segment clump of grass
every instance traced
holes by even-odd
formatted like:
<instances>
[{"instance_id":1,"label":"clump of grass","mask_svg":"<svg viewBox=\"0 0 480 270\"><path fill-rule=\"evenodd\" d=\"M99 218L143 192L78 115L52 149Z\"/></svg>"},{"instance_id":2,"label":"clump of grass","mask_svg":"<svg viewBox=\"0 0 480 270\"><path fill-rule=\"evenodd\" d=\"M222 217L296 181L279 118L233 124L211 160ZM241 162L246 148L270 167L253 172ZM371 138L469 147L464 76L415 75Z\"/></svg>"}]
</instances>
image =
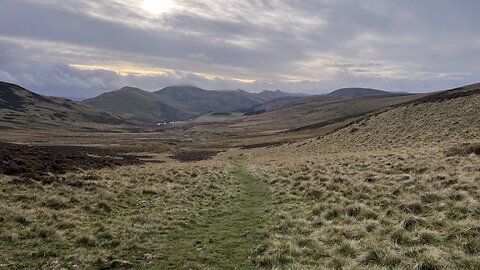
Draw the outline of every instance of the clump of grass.
<instances>
[{"instance_id":1,"label":"clump of grass","mask_svg":"<svg viewBox=\"0 0 480 270\"><path fill-rule=\"evenodd\" d=\"M466 156L471 154L480 155L480 143L467 143L469 144L464 144L460 146L454 147L451 148L447 150L446 155L450 157L453 156Z\"/></svg>"},{"instance_id":2,"label":"clump of grass","mask_svg":"<svg viewBox=\"0 0 480 270\"><path fill-rule=\"evenodd\" d=\"M53 198L49 198L44 201L43 206L56 210L60 210L69 208L70 207L69 203L65 199L56 197L51 197Z\"/></svg>"},{"instance_id":3,"label":"clump of grass","mask_svg":"<svg viewBox=\"0 0 480 270\"><path fill-rule=\"evenodd\" d=\"M78 237L75 242L77 246L86 247L95 247L97 243L93 237L87 235L83 235Z\"/></svg>"}]
</instances>

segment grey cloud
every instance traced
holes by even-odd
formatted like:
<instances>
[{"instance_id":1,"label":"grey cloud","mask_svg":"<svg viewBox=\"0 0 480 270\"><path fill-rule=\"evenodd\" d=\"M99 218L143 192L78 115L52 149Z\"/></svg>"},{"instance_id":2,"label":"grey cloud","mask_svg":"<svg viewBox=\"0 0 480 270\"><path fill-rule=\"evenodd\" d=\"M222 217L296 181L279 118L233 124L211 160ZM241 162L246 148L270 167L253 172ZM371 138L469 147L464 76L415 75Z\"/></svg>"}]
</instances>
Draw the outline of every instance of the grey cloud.
<instances>
[{"instance_id":1,"label":"grey cloud","mask_svg":"<svg viewBox=\"0 0 480 270\"><path fill-rule=\"evenodd\" d=\"M105 1L83 0L0 0L0 79L12 81L57 95L86 97L127 84L156 90L169 84L193 84L212 89L241 88L254 91L265 89L280 89L299 92L321 93L338 87L359 86L382 88L388 90L418 91L447 88L478 81L480 54L480 41L477 28L480 21L476 13L480 8L480 1L428 0L424 1L404 0L347 0L343 1L321 0L208 0L204 1L176 0L178 7L170 13L156 17L140 9L140 0L115 0ZM89 71L72 68L74 64L97 66L131 66L149 69L167 69L165 73L156 75L122 74L99 68ZM233 78L254 80L253 84L242 82Z\"/></svg>"}]
</instances>

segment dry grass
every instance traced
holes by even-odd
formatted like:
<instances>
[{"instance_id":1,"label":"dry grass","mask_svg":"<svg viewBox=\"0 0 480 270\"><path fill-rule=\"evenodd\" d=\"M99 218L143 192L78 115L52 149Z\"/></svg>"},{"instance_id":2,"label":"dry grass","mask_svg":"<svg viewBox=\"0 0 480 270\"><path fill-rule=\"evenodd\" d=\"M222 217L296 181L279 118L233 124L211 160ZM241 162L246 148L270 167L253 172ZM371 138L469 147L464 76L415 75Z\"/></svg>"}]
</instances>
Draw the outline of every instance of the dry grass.
<instances>
[{"instance_id":1,"label":"dry grass","mask_svg":"<svg viewBox=\"0 0 480 270\"><path fill-rule=\"evenodd\" d=\"M453 156L457 155L462 156L466 156L471 154L480 155L480 144L478 143L473 144L469 143L471 144L464 144L460 146L450 148L447 152L446 151L447 156Z\"/></svg>"},{"instance_id":2,"label":"dry grass","mask_svg":"<svg viewBox=\"0 0 480 270\"><path fill-rule=\"evenodd\" d=\"M357 154L345 153L285 160L254 162L261 165L251 165L250 172L267 181L273 194L278 225L272 228L269 236L256 250L254 260L258 265L270 268L290 269L293 265L322 269L480 269L480 263L480 200L480 156L447 157L441 149L405 149L407 150L368 152Z\"/></svg>"},{"instance_id":3,"label":"dry grass","mask_svg":"<svg viewBox=\"0 0 480 270\"><path fill-rule=\"evenodd\" d=\"M181 164L172 161L162 164L151 164L66 174L62 180L48 184L19 181L15 178L0 175L0 267L11 269L38 268L48 269L75 268L85 269L112 268L171 269L284 269L480 269L480 157L478 153L478 135L480 131L480 95L433 103L427 103L396 108L371 117L326 136L269 148L235 149L221 153L213 160ZM155 143L139 141L138 149L146 149ZM145 135L145 141L157 135ZM197 149L209 149L206 143Z\"/></svg>"},{"instance_id":4,"label":"dry grass","mask_svg":"<svg viewBox=\"0 0 480 270\"><path fill-rule=\"evenodd\" d=\"M279 269L480 269L480 188L480 158L478 154L478 135L480 131L480 95L433 103L427 103L396 108L365 119L353 125L323 137L310 139L273 148L227 153L232 159L239 153L250 157L249 173L266 180L273 194L277 225L270 229L269 235L254 252L253 260L259 267Z\"/></svg>"},{"instance_id":5,"label":"dry grass","mask_svg":"<svg viewBox=\"0 0 480 270\"><path fill-rule=\"evenodd\" d=\"M193 228L207 216L229 210L241 193L239 180L233 176L231 167L217 165L214 161L195 164L151 164L65 175L64 181L46 185L34 182L25 184L7 176L0 176L0 265L9 269L36 268L52 269L69 268L115 268L120 261L126 261L138 267L145 266L167 260L173 251L168 249L172 240L168 236Z\"/></svg>"}]
</instances>

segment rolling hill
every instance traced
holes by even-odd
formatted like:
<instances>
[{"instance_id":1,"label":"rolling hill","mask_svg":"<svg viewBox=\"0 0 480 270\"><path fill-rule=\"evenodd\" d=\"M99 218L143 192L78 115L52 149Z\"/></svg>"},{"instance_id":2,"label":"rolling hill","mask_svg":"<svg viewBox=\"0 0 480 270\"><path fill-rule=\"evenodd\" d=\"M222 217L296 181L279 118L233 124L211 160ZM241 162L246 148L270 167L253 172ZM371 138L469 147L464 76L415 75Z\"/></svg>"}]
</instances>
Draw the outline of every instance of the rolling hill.
<instances>
[{"instance_id":1,"label":"rolling hill","mask_svg":"<svg viewBox=\"0 0 480 270\"><path fill-rule=\"evenodd\" d=\"M381 149L389 149L394 147L436 145L444 149L460 143L478 142L478 137L480 125L480 105L480 84L474 84L450 90L427 94L411 100L394 105L385 110L363 116L330 134L302 145L305 151L334 151L328 146L335 145L335 150L342 149L358 149L362 150Z\"/></svg>"},{"instance_id":2,"label":"rolling hill","mask_svg":"<svg viewBox=\"0 0 480 270\"><path fill-rule=\"evenodd\" d=\"M421 98L425 95L423 94L390 94L388 95L352 98L325 96L312 96L300 98L283 102L283 99L278 99L255 108L264 108L266 112L258 115L236 119L217 127L213 126L195 126L190 129L190 132L204 134L207 132L218 134L224 134L228 133L230 137L243 136L250 138L264 136L272 136L270 137L265 137L266 142L273 139L290 140L302 137L317 136L327 133L355 119L374 112L385 110L393 106Z\"/></svg>"},{"instance_id":3,"label":"rolling hill","mask_svg":"<svg viewBox=\"0 0 480 270\"><path fill-rule=\"evenodd\" d=\"M137 88L129 87L125 87L119 90L105 93L82 102L99 109L107 111L133 121L147 123L154 123L187 120L202 115L213 112L230 112L253 107L275 99L292 96L292 94L286 93L279 91L264 91L258 94L246 92L242 90L226 91L205 90L197 87L189 86L171 86L155 92L150 92Z\"/></svg>"},{"instance_id":4,"label":"rolling hill","mask_svg":"<svg viewBox=\"0 0 480 270\"><path fill-rule=\"evenodd\" d=\"M55 127L53 126L64 127L91 127L97 125L117 125L125 123L125 120L89 106L78 103L64 98L48 97L37 94L17 85L5 82L0 82L0 125L4 128L16 128L21 127L38 128Z\"/></svg>"},{"instance_id":5,"label":"rolling hill","mask_svg":"<svg viewBox=\"0 0 480 270\"><path fill-rule=\"evenodd\" d=\"M329 133L292 143L284 143L280 146L249 150L249 172L261 179L268 179L269 188L274 194L281 224L271 229L256 255L256 261L273 268L294 269L480 269L477 249L464 248L479 244L478 208L480 197L480 141L478 137L480 130L480 83L455 89L426 95L362 117ZM278 256L273 256L280 246L296 247L280 253L291 260L284 263L278 263ZM306 232L302 240L308 243L307 252L301 252L298 243L299 232ZM245 153L244 150L231 154L231 158Z\"/></svg>"},{"instance_id":6,"label":"rolling hill","mask_svg":"<svg viewBox=\"0 0 480 270\"><path fill-rule=\"evenodd\" d=\"M256 96L266 100L272 100L290 97L301 97L306 96L305 94L289 93L288 93L278 90L273 91L269 90L265 90L257 94L256 95Z\"/></svg>"},{"instance_id":7,"label":"rolling hill","mask_svg":"<svg viewBox=\"0 0 480 270\"><path fill-rule=\"evenodd\" d=\"M228 91L219 91L205 90L197 87L185 86L175 86L171 87L167 87L154 93L160 96L174 100L187 106L189 110L198 114L204 114L210 112L227 112L234 111L258 105L270 100L268 97L263 97L242 90Z\"/></svg>"},{"instance_id":8,"label":"rolling hill","mask_svg":"<svg viewBox=\"0 0 480 270\"><path fill-rule=\"evenodd\" d=\"M327 96L336 97L359 97L374 96L390 94L392 93L381 90L366 88L343 88L334 91L328 94L327 95Z\"/></svg>"},{"instance_id":9,"label":"rolling hill","mask_svg":"<svg viewBox=\"0 0 480 270\"><path fill-rule=\"evenodd\" d=\"M170 98L136 88L130 87L124 87L122 89L105 93L94 98L83 101L84 103L94 107L100 109L119 115L126 119L134 121L150 123L156 123L165 121L182 120L195 116L198 113L190 111L185 105Z\"/></svg>"}]
</instances>

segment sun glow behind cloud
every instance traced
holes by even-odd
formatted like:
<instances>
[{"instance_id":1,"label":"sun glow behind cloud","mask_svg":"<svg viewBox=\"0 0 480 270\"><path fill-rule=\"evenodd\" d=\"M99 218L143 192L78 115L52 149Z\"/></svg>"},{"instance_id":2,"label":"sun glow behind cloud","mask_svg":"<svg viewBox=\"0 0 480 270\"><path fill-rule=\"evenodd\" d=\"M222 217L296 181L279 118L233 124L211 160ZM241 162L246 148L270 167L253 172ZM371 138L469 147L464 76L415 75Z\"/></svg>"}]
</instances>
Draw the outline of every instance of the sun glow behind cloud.
<instances>
[{"instance_id":1,"label":"sun glow behind cloud","mask_svg":"<svg viewBox=\"0 0 480 270\"><path fill-rule=\"evenodd\" d=\"M118 65L93 65L71 64L68 66L81 70L87 70L91 71L100 70L111 71L116 73L121 76L154 76L158 75L169 76L173 76L183 72L175 70L162 68L148 68L136 66L132 64L128 66L126 63L122 63ZM203 78L211 80L217 80L215 79L225 80L229 80L247 84L255 83L256 80L251 79L224 77L212 74L206 73L191 72L189 73Z\"/></svg>"},{"instance_id":2,"label":"sun glow behind cloud","mask_svg":"<svg viewBox=\"0 0 480 270\"><path fill-rule=\"evenodd\" d=\"M143 0L141 7L146 11L155 15L159 15L165 13L169 11L176 6L173 0Z\"/></svg>"},{"instance_id":3,"label":"sun glow behind cloud","mask_svg":"<svg viewBox=\"0 0 480 270\"><path fill-rule=\"evenodd\" d=\"M461 3L432 5L436 0L414 1L342 1L318 0L312 1L268 0L106 0L102 1L50 0L0 0L5 8L0 8L0 80L12 81L49 94L68 92L70 96L86 96L102 91L115 89L124 85L134 85L150 90L173 84L190 84L209 89L242 89L260 91L266 89L277 89L300 92L321 93L343 87L358 86L407 91L445 89L478 81L480 54L480 45L477 33L479 1L465 1Z\"/></svg>"}]
</instances>

